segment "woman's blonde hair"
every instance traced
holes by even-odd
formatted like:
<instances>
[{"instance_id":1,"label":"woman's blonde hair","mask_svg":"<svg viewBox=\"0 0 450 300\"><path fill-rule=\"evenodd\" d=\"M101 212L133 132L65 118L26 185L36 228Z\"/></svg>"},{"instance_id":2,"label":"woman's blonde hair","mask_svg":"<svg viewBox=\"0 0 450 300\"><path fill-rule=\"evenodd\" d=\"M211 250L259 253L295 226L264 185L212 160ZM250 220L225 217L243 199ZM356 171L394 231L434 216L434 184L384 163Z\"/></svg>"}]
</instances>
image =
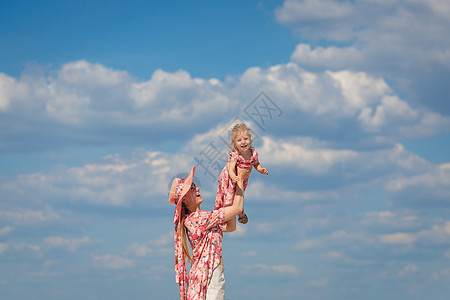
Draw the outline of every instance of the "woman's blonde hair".
<instances>
[{"instance_id":1,"label":"woman's blonde hair","mask_svg":"<svg viewBox=\"0 0 450 300\"><path fill-rule=\"evenodd\" d=\"M230 137L230 141L229 145L230 149L235 150L236 150L235 143L236 140L239 134L240 134L243 132L247 133L250 137L250 144L251 146L252 139L251 132L249 128L243 123L239 123L234 125L231 131Z\"/></svg>"},{"instance_id":2,"label":"woman's blonde hair","mask_svg":"<svg viewBox=\"0 0 450 300\"><path fill-rule=\"evenodd\" d=\"M189 214L189 210L187 208L184 203L182 203L181 216L180 226L181 228L181 234L183 253L184 251L185 256L192 265L192 260L191 256L189 252L189 247L187 241L187 230L184 224L185 224L185 218L186 214Z\"/></svg>"}]
</instances>

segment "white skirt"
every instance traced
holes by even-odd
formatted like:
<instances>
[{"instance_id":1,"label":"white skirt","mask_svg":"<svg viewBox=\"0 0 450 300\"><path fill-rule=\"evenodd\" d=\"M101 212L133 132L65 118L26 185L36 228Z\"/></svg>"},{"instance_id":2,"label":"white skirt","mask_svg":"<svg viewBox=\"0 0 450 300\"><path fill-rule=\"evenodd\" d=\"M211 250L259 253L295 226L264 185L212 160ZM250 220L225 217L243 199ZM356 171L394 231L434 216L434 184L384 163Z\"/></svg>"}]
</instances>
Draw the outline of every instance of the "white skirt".
<instances>
[{"instance_id":1,"label":"white skirt","mask_svg":"<svg viewBox=\"0 0 450 300\"><path fill-rule=\"evenodd\" d=\"M206 296L206 300L224 300L225 298L225 283L224 268L222 265L218 265L214 271L213 272L211 280L208 286Z\"/></svg>"}]
</instances>

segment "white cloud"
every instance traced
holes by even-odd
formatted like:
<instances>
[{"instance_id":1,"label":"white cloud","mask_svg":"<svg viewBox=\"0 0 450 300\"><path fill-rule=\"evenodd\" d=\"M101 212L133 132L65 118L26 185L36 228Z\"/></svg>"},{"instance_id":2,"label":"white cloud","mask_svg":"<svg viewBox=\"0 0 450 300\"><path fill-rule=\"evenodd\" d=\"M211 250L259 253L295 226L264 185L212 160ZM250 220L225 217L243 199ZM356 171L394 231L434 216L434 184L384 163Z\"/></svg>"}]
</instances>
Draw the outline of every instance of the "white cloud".
<instances>
[{"instance_id":1,"label":"white cloud","mask_svg":"<svg viewBox=\"0 0 450 300\"><path fill-rule=\"evenodd\" d=\"M31 253L36 254L40 252L41 251L41 247L37 245L32 244L23 242L8 242L6 243L0 243L0 254L5 252L8 251L14 251L15 255L18 252L30 251Z\"/></svg>"},{"instance_id":2,"label":"white cloud","mask_svg":"<svg viewBox=\"0 0 450 300\"><path fill-rule=\"evenodd\" d=\"M355 266L365 266L372 265L376 263L376 260L372 259L361 259L360 257L354 258L348 255L341 251L327 251L329 252L322 253L321 256L330 261L337 264L345 264Z\"/></svg>"},{"instance_id":3,"label":"white cloud","mask_svg":"<svg viewBox=\"0 0 450 300\"><path fill-rule=\"evenodd\" d=\"M309 68L323 70L351 70L362 71L389 79L396 83L397 88L411 101L418 102L435 110L442 111L448 115L449 111L445 105L449 87L441 79L450 75L450 41L441 37L450 35L450 19L449 6L446 1L436 0L419 1L415 0L405 1L397 0L375 1L371 0L363 1L313 0L287 0L275 13L278 21L294 29L303 40L319 41L324 39L331 42L330 46L311 46L304 43L298 45L291 58L295 62ZM336 13L330 13L331 8Z\"/></svg>"},{"instance_id":4,"label":"white cloud","mask_svg":"<svg viewBox=\"0 0 450 300\"><path fill-rule=\"evenodd\" d=\"M450 4L448 1L442 0L429 0L425 1L415 0L408 0L409 2L423 5L428 8L434 13L449 21L450 21Z\"/></svg>"},{"instance_id":5,"label":"white cloud","mask_svg":"<svg viewBox=\"0 0 450 300\"><path fill-rule=\"evenodd\" d=\"M429 172L407 178L400 178L392 181L386 185L386 189L390 191L397 191L409 188L418 186L422 188L432 189L440 187L450 187L450 182L449 178L450 174L450 164L442 164L433 169Z\"/></svg>"},{"instance_id":6,"label":"white cloud","mask_svg":"<svg viewBox=\"0 0 450 300\"><path fill-rule=\"evenodd\" d=\"M340 71L307 71L295 63L281 64L264 69L255 67L247 70L239 77L224 82L190 77L189 73L181 70L173 73L157 70L149 81L138 82L123 71L119 71L83 61L67 63L56 73L56 77L23 76L19 80L3 75L3 81L14 83L5 90L8 94L8 108L6 112L11 130L2 132L0 136L4 139L3 150L26 147L39 136L51 137L55 144L93 143L109 144L124 140L140 143L150 135L153 139L165 141L190 138L196 134L218 134L223 128L223 123L244 114L243 110L260 90L267 92L284 113L277 122L285 122L297 125L278 133L283 136L298 132L296 126L310 136L323 127L327 131L352 132L352 139L365 139L372 134L382 137L401 137L406 134L410 137L430 135L443 130L450 122L449 118L437 113L432 113L412 106L396 95L382 78L373 76L366 72ZM191 128L186 134L181 134L179 128Z\"/></svg>"},{"instance_id":7,"label":"white cloud","mask_svg":"<svg viewBox=\"0 0 450 300\"><path fill-rule=\"evenodd\" d=\"M424 226L423 221L419 216L411 214L403 214L399 212L391 211L383 211L379 212L369 212L365 213L364 219L362 220L362 224L367 227L375 230L385 229L383 230L404 229L416 229L420 227Z\"/></svg>"},{"instance_id":8,"label":"white cloud","mask_svg":"<svg viewBox=\"0 0 450 300\"><path fill-rule=\"evenodd\" d=\"M334 149L333 144L314 139L297 137L288 139L276 139L269 136L261 137L262 144L257 149L260 155L260 160L269 170L269 176L262 175L253 170L247 193L249 201L290 202L318 203L323 202L332 203L345 198L356 188L361 190L364 186L351 186L365 181L369 186L371 181L389 176L392 181L392 173L410 174L412 176L425 172L431 168L430 164L419 157L407 151L400 144L388 149L358 152L354 150ZM198 154L189 149L183 154L174 154L138 149L130 153L119 155L108 155L94 162L79 166L54 168L46 172L27 174L8 179L0 185L2 193L12 200L18 197L35 205L39 202L46 206L50 203L74 203L128 207L135 206L161 206L160 197L166 198L170 179L179 172L187 172L195 163L193 157ZM60 218L59 214L48 208L28 211L0 211L0 216L14 224L28 224L47 221ZM289 170L289 176L314 176L323 177L326 189L322 191L321 186L306 187L299 191L297 186L288 187L271 181L271 176L278 178L278 174L282 168ZM200 166L197 171L203 182L202 192L206 199L213 197L217 188L216 181L207 185ZM206 138L193 137L192 145L203 144ZM326 180L336 176L333 187L327 186Z\"/></svg>"},{"instance_id":9,"label":"white cloud","mask_svg":"<svg viewBox=\"0 0 450 300\"><path fill-rule=\"evenodd\" d=\"M149 274L151 277L152 282L153 282L157 281L162 282L169 276L168 274L172 275L173 273L173 268L168 266L169 265L151 265L146 271L142 271L142 274Z\"/></svg>"},{"instance_id":10,"label":"white cloud","mask_svg":"<svg viewBox=\"0 0 450 300\"><path fill-rule=\"evenodd\" d=\"M335 146L316 140L299 138L283 139L276 139L269 137L263 137L261 146L257 149L261 159L268 168L270 173L270 167L286 167L298 169L308 174L313 175L331 176L338 173L341 179L349 180L365 178L376 178L382 174L392 174L398 171L404 174L419 174L433 169L433 165L423 159L415 154L408 151L400 144L396 144L391 148L368 151L359 151L344 149L334 149ZM337 198L329 188L328 190L317 193L311 191L295 192L295 195L289 195L289 198L295 197L297 199L319 198L324 195L333 199ZM260 185L257 187L263 190L268 188ZM285 191L284 195L288 195L289 191ZM251 193L257 193L256 190Z\"/></svg>"},{"instance_id":11,"label":"white cloud","mask_svg":"<svg viewBox=\"0 0 450 300\"><path fill-rule=\"evenodd\" d=\"M134 243L126 247L124 254L128 256L145 257L164 256L170 254L168 253L173 253L173 232L169 233L161 236L155 240L151 240L147 242L141 244L137 243Z\"/></svg>"},{"instance_id":12,"label":"white cloud","mask_svg":"<svg viewBox=\"0 0 450 300\"><path fill-rule=\"evenodd\" d=\"M242 253L241 252L241 256L246 257L253 257L257 255L257 252L255 251L250 251Z\"/></svg>"},{"instance_id":13,"label":"white cloud","mask_svg":"<svg viewBox=\"0 0 450 300\"><path fill-rule=\"evenodd\" d=\"M446 131L450 126L450 118L437 113L425 112L420 120L420 122L412 126L405 127L401 128L399 132L404 136L411 137L421 137L432 136L436 133L442 131Z\"/></svg>"},{"instance_id":14,"label":"white cloud","mask_svg":"<svg viewBox=\"0 0 450 300\"><path fill-rule=\"evenodd\" d=\"M328 279L326 278L323 279L319 281L316 281L312 280L308 281L308 285L310 286L319 287L327 287L328 285Z\"/></svg>"},{"instance_id":15,"label":"white cloud","mask_svg":"<svg viewBox=\"0 0 450 300\"><path fill-rule=\"evenodd\" d=\"M290 141L286 140L273 140L268 137L263 137L263 144L259 151L262 159L266 160L270 165L287 166L294 166L316 174L322 174L327 172L334 166L356 158L358 154L354 151L348 150L339 150L319 148L314 147L308 148L301 144L305 143L301 140L294 140Z\"/></svg>"},{"instance_id":16,"label":"white cloud","mask_svg":"<svg viewBox=\"0 0 450 300\"><path fill-rule=\"evenodd\" d=\"M0 78L0 110L6 110L11 119L10 127L18 136L33 133L58 135L58 127L48 126L58 124L65 130L64 139L76 138L90 140L90 135L99 130L103 141L106 128L132 128L137 132L147 127L147 132L157 132L155 126L165 125L167 129L176 130L179 126L189 124L200 124L214 120L228 110L237 108L239 101L230 99L223 91L222 83L216 79L191 78L187 71L178 71L173 73L156 70L150 80L139 83L125 71L116 70L82 60L65 64L52 78L33 74L21 77L19 81L1 73ZM97 129L80 136L75 128Z\"/></svg>"},{"instance_id":17,"label":"white cloud","mask_svg":"<svg viewBox=\"0 0 450 300\"><path fill-rule=\"evenodd\" d=\"M369 131L379 131L381 127L389 125L389 120L394 120L399 123L413 123L417 120L418 116L418 112L411 109L407 103L401 100L394 96L386 96L381 99L381 103L375 108L369 107L364 108L359 115L358 118L361 122L364 128L365 128Z\"/></svg>"},{"instance_id":18,"label":"white cloud","mask_svg":"<svg viewBox=\"0 0 450 300\"><path fill-rule=\"evenodd\" d=\"M333 0L288 0L283 3L283 6L276 10L275 15L279 22L295 29L305 37L312 39L324 39L340 41L358 38L359 41L367 41L377 33L383 40L375 40L377 44L382 45L386 49L391 50L400 42L408 41L412 45L419 46L412 38L414 32L421 35L423 32L430 31L430 36L423 36L424 39L434 39L444 30L449 30L444 27L450 17L448 5L439 0L429 0L423 1L413 0L407 1L393 0L345 2ZM448 41L438 41L435 46L448 45ZM387 40L398 43L394 44L386 44ZM432 32L429 28L434 28L437 32ZM420 47L426 48L426 43Z\"/></svg>"},{"instance_id":19,"label":"white cloud","mask_svg":"<svg viewBox=\"0 0 450 300\"><path fill-rule=\"evenodd\" d=\"M420 241L424 243L437 245L446 244L450 244L450 221L446 221L445 223L441 224L433 225L432 228L423 230L417 233L417 237Z\"/></svg>"},{"instance_id":20,"label":"white cloud","mask_svg":"<svg viewBox=\"0 0 450 300\"><path fill-rule=\"evenodd\" d=\"M46 247L51 248L64 248L72 252L78 250L78 248L84 245L89 244L93 241L89 237L77 238L69 239L56 236L52 236L44 239L44 243Z\"/></svg>"},{"instance_id":21,"label":"white cloud","mask_svg":"<svg viewBox=\"0 0 450 300\"><path fill-rule=\"evenodd\" d=\"M136 261L132 259L124 258L116 255L106 254L98 256L94 255L92 257L96 265L103 268L111 269L115 270L119 270L132 267L135 265Z\"/></svg>"},{"instance_id":22,"label":"white cloud","mask_svg":"<svg viewBox=\"0 0 450 300\"><path fill-rule=\"evenodd\" d=\"M124 71L119 71L107 68L100 64L93 64L82 60L65 64L57 73L57 77L49 79L47 85L47 94L45 100L46 110L48 117L64 124L80 125L90 122L91 118L100 118L107 122L106 117L122 118L124 114L120 111L125 109L130 105L128 100L125 96L131 82L130 76Z\"/></svg>"},{"instance_id":23,"label":"white cloud","mask_svg":"<svg viewBox=\"0 0 450 300\"><path fill-rule=\"evenodd\" d=\"M274 265L258 264L254 264L256 265L245 266L244 268L244 272L255 272L255 271L260 274L273 273L280 275L292 277L296 277L300 274L301 270L299 269L294 265L289 264L281 265Z\"/></svg>"},{"instance_id":24,"label":"white cloud","mask_svg":"<svg viewBox=\"0 0 450 300\"><path fill-rule=\"evenodd\" d=\"M340 88L342 94L345 100L345 107L348 109L353 109L357 111L364 107L370 106L383 101L386 96L392 93L390 88L384 80L380 78L375 78L363 72L354 72L346 71L332 72L328 71L327 74L334 80L336 85Z\"/></svg>"},{"instance_id":25,"label":"white cloud","mask_svg":"<svg viewBox=\"0 0 450 300\"><path fill-rule=\"evenodd\" d=\"M443 164L441 165L435 166L421 172L410 176L403 176L395 178L388 182L385 186L386 191L390 193L396 203L410 204L419 205L424 207L437 205L440 206L448 206L450 197L450 164Z\"/></svg>"},{"instance_id":26,"label":"white cloud","mask_svg":"<svg viewBox=\"0 0 450 300\"><path fill-rule=\"evenodd\" d=\"M288 1L283 2L283 7L276 11L276 15L279 21L285 23L295 23L302 19L306 21L311 20L324 19L324 20L337 18L336 19L346 18L351 15L353 11L351 4L347 2L338 2L330 0L316 1L311 0L301 1Z\"/></svg>"},{"instance_id":27,"label":"white cloud","mask_svg":"<svg viewBox=\"0 0 450 300\"><path fill-rule=\"evenodd\" d=\"M144 244L141 245L137 243L134 243L132 244L126 248L125 252L127 255L131 255L143 257L154 254L154 249L148 245Z\"/></svg>"},{"instance_id":28,"label":"white cloud","mask_svg":"<svg viewBox=\"0 0 450 300\"><path fill-rule=\"evenodd\" d=\"M399 277L403 277L413 272L415 272L419 271L419 267L413 264L407 264L403 269L398 272L397 276Z\"/></svg>"},{"instance_id":29,"label":"white cloud","mask_svg":"<svg viewBox=\"0 0 450 300\"><path fill-rule=\"evenodd\" d=\"M123 252L127 255L130 255L138 257L147 257L164 256L168 255L173 252L173 248L168 245L167 245L163 247L155 245L151 242L147 242L147 243L140 244L138 243L134 243L126 247L125 252Z\"/></svg>"},{"instance_id":30,"label":"white cloud","mask_svg":"<svg viewBox=\"0 0 450 300\"><path fill-rule=\"evenodd\" d=\"M232 238L242 237L247 235L248 228L244 225L238 224L236 226L236 231L235 231L229 235Z\"/></svg>"},{"instance_id":31,"label":"white cloud","mask_svg":"<svg viewBox=\"0 0 450 300\"><path fill-rule=\"evenodd\" d=\"M345 230L337 230L330 233L321 235L315 239L306 239L302 240L296 244L294 248L297 250L306 251L317 251L317 249L325 247L326 250L331 245L339 245L341 246L346 245L350 245L353 243L366 243L371 241L361 233L350 233ZM335 258L343 256L344 254L338 251L331 251L326 254L328 258Z\"/></svg>"},{"instance_id":32,"label":"white cloud","mask_svg":"<svg viewBox=\"0 0 450 300\"><path fill-rule=\"evenodd\" d=\"M29 97L30 85L33 85L33 80L29 81L29 78L23 76L19 81L3 73L0 73L0 112L7 112L23 105L24 98ZM34 104L30 104L31 107L28 107L28 109L35 108ZM35 91L37 95L41 94L39 89ZM27 110L26 106L21 109Z\"/></svg>"},{"instance_id":33,"label":"white cloud","mask_svg":"<svg viewBox=\"0 0 450 300\"><path fill-rule=\"evenodd\" d=\"M303 240L299 242L298 242L294 248L294 249L299 250L305 250L319 246L321 243L322 245L322 241L316 240Z\"/></svg>"},{"instance_id":34,"label":"white cloud","mask_svg":"<svg viewBox=\"0 0 450 300\"><path fill-rule=\"evenodd\" d=\"M15 84L15 80L12 78L2 73L0 73L0 111L6 111L6 110L9 106L10 101L9 97L8 92L9 87Z\"/></svg>"},{"instance_id":35,"label":"white cloud","mask_svg":"<svg viewBox=\"0 0 450 300\"><path fill-rule=\"evenodd\" d=\"M21 194L23 199L32 199L46 202L50 199L54 201L68 200L74 202L118 206L128 206L132 203L151 204L148 200L158 195L167 195L167 191L169 179L180 168L188 170L190 163L188 159L175 155L171 157L167 154L158 152L147 152L138 150L125 158L116 156L112 157L107 157L97 162L71 168L61 167L52 169L47 173L37 173L18 176L15 180L11 180L1 185L3 191L14 195ZM32 218L44 220L58 217L50 212L39 211L22 213L8 212L1 211L1 214L19 223L32 222Z\"/></svg>"},{"instance_id":36,"label":"white cloud","mask_svg":"<svg viewBox=\"0 0 450 300\"><path fill-rule=\"evenodd\" d=\"M410 245L414 244L435 245L445 245L450 244L450 220L442 224L433 225L430 229L423 229L419 231L409 233L403 232L397 232L397 233L378 235L380 242L388 244L399 244Z\"/></svg>"},{"instance_id":37,"label":"white cloud","mask_svg":"<svg viewBox=\"0 0 450 300\"><path fill-rule=\"evenodd\" d=\"M440 280L445 281L447 282L450 278L450 269L444 269L438 272L433 272L431 275L431 279L434 281L438 281Z\"/></svg>"},{"instance_id":38,"label":"white cloud","mask_svg":"<svg viewBox=\"0 0 450 300\"><path fill-rule=\"evenodd\" d=\"M8 244L6 243L0 243L0 254L1 254L7 250L8 248Z\"/></svg>"},{"instance_id":39,"label":"white cloud","mask_svg":"<svg viewBox=\"0 0 450 300\"><path fill-rule=\"evenodd\" d=\"M249 199L245 201L269 202L273 203L284 202L309 203L313 204L317 202L332 202L340 200L342 196L339 190L309 190L299 191L294 188L290 189L275 184L265 183L254 178L251 178L252 182L249 184L249 188L245 191Z\"/></svg>"},{"instance_id":40,"label":"white cloud","mask_svg":"<svg viewBox=\"0 0 450 300\"><path fill-rule=\"evenodd\" d=\"M336 70L344 70L350 66L362 64L364 60L361 51L360 51L354 47L340 48L334 46L324 47L316 47L312 49L310 45L302 43L297 45L291 56L291 61L296 62L304 68Z\"/></svg>"},{"instance_id":41,"label":"white cloud","mask_svg":"<svg viewBox=\"0 0 450 300\"><path fill-rule=\"evenodd\" d=\"M102 65L97 63L93 64L83 60L72 62L63 65L61 70L58 73L58 79L65 83L75 86L97 88L101 86L111 87L129 80L131 79L127 72L123 71L118 71L105 67Z\"/></svg>"},{"instance_id":42,"label":"white cloud","mask_svg":"<svg viewBox=\"0 0 450 300\"><path fill-rule=\"evenodd\" d=\"M339 260L343 258L344 256L344 254L338 251L332 251L325 253L324 256L329 259L332 260Z\"/></svg>"},{"instance_id":43,"label":"white cloud","mask_svg":"<svg viewBox=\"0 0 450 300\"><path fill-rule=\"evenodd\" d=\"M395 233L393 234L389 234L381 235L379 238L382 243L393 244L410 244L414 242L416 240L412 234L404 233Z\"/></svg>"},{"instance_id":44,"label":"white cloud","mask_svg":"<svg viewBox=\"0 0 450 300\"><path fill-rule=\"evenodd\" d=\"M5 235L11 232L14 228L10 226L6 226L2 228L0 228L0 236Z\"/></svg>"},{"instance_id":45,"label":"white cloud","mask_svg":"<svg viewBox=\"0 0 450 300\"><path fill-rule=\"evenodd\" d=\"M444 130L446 124L450 124L450 118L418 108L413 107L394 93L384 79L373 76L366 72L338 71L332 71L308 72L292 62L284 65L278 65L266 69L256 68L249 68L240 78L240 86L257 90L265 90L286 113L282 118L292 118L292 123L297 127L310 133L314 131L307 125L317 127L324 126L330 130L336 130L337 126L344 135L346 131L358 129L360 138L367 137L367 133L375 133L382 136L401 138L407 133L409 138L432 134ZM346 122L355 122L353 128L345 127ZM287 132L299 132L292 129L286 128Z\"/></svg>"},{"instance_id":46,"label":"white cloud","mask_svg":"<svg viewBox=\"0 0 450 300\"><path fill-rule=\"evenodd\" d=\"M314 33L319 31L321 35L326 38L330 38L340 40L345 40L351 37L352 29L350 25L345 20L353 17L355 13L355 10L352 4L348 2L325 0L318 1L310 0L300 1L288 0L283 3L283 6L275 11L275 16L280 23L295 27L300 23L305 25L302 29L301 34L309 37ZM325 32L325 28L329 29L328 33ZM339 25L340 20L343 24Z\"/></svg>"},{"instance_id":47,"label":"white cloud","mask_svg":"<svg viewBox=\"0 0 450 300\"><path fill-rule=\"evenodd\" d=\"M0 210L0 220L11 222L18 225L33 224L43 222L60 218L59 214L50 208L48 207L44 210L40 210L32 211L34 210L19 211L21 212L16 211L12 211Z\"/></svg>"}]
</instances>

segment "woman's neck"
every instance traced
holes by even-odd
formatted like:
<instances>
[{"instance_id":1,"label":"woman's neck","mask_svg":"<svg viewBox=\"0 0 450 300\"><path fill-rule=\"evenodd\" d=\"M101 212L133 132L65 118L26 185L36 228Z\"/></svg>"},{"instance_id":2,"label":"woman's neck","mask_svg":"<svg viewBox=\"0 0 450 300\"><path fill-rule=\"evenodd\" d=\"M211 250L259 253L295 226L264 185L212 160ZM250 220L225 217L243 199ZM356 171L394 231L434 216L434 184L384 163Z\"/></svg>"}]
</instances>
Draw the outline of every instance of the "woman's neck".
<instances>
[{"instance_id":1,"label":"woman's neck","mask_svg":"<svg viewBox=\"0 0 450 300\"><path fill-rule=\"evenodd\" d=\"M200 205L195 205L197 206L188 207L189 214L190 213L191 213L195 212L200 211Z\"/></svg>"}]
</instances>

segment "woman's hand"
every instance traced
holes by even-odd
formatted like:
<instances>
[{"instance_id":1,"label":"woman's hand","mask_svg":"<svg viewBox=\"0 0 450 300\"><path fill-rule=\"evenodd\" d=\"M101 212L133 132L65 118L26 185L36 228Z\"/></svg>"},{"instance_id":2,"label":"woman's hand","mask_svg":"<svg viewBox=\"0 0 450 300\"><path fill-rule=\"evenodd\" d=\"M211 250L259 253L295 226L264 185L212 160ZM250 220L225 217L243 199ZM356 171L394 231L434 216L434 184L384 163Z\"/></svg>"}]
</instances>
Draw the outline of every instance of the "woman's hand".
<instances>
[{"instance_id":1,"label":"woman's hand","mask_svg":"<svg viewBox=\"0 0 450 300\"><path fill-rule=\"evenodd\" d=\"M237 167L237 175L238 177L242 177L242 179L247 179L249 176L252 169L251 165L250 167L246 168L243 168Z\"/></svg>"}]
</instances>

